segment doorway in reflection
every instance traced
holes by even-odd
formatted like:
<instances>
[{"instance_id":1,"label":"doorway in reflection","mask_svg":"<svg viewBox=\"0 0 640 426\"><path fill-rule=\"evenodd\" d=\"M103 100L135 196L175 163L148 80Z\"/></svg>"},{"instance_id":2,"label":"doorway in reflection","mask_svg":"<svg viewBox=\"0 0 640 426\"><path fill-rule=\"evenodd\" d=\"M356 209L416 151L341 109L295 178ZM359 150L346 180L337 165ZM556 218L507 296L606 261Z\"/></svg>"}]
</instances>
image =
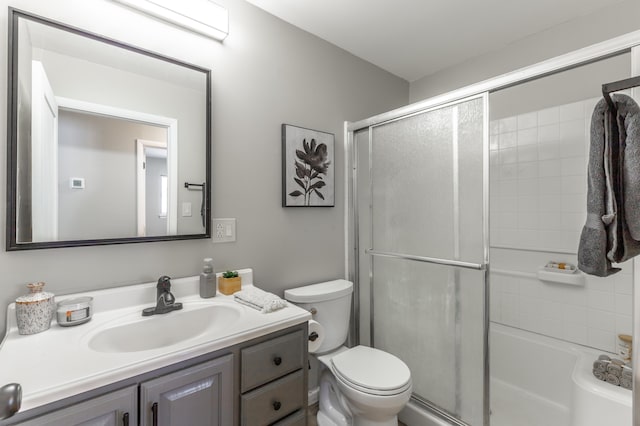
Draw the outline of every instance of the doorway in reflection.
<instances>
[{"instance_id":1,"label":"doorway in reflection","mask_svg":"<svg viewBox=\"0 0 640 426\"><path fill-rule=\"evenodd\" d=\"M58 166L58 238L65 240L96 238L114 238L135 235L147 235L146 228L148 224L152 235L167 235L167 216L160 218L160 174L167 176L167 129L159 126L112 117L61 109L59 115ZM147 212L142 212L143 224L138 223L139 188L135 183L139 180L138 163L146 172L148 177L145 191L140 195ZM143 158L137 159L138 140L154 141L156 146L147 145ZM83 179L83 188L72 185L73 179ZM148 176L149 172L158 176Z\"/></svg>"}]
</instances>

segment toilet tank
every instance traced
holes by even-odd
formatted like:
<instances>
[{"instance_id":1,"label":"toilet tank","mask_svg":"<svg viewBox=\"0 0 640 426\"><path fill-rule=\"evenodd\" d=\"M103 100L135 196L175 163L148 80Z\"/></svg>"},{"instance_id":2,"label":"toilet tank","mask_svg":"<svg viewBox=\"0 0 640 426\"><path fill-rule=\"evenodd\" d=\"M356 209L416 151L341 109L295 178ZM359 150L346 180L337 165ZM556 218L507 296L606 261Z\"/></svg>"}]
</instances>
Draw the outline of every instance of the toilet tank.
<instances>
[{"instance_id":1,"label":"toilet tank","mask_svg":"<svg viewBox=\"0 0 640 426\"><path fill-rule=\"evenodd\" d=\"M352 282L341 279L289 289L284 292L285 299L304 309L309 310L315 309L316 313L312 317L316 321L324 328L324 341L315 353L325 353L335 349L342 345L346 340L349 328L353 286Z\"/></svg>"}]
</instances>

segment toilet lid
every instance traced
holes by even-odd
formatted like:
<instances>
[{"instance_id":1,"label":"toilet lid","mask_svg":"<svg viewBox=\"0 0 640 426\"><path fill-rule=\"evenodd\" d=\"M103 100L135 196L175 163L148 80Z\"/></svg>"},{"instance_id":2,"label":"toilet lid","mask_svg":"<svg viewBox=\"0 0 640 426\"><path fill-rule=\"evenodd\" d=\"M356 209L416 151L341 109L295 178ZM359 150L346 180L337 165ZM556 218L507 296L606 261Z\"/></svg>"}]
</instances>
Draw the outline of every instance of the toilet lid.
<instances>
[{"instance_id":1,"label":"toilet lid","mask_svg":"<svg viewBox=\"0 0 640 426\"><path fill-rule=\"evenodd\" d=\"M405 387L410 381L411 376L410 371L406 364L394 355L388 353L377 349L364 346L356 346L333 357L331 361L336 373L340 375L342 379L361 387L374 391L386 391L399 389Z\"/></svg>"}]
</instances>

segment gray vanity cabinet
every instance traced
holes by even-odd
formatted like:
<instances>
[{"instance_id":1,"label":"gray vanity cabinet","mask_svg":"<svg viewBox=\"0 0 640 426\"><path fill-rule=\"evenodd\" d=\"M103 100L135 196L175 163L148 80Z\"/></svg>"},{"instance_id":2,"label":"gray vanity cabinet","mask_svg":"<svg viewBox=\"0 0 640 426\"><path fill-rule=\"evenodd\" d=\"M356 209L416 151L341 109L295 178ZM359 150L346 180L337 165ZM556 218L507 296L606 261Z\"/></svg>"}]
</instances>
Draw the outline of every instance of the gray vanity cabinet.
<instances>
[{"instance_id":1,"label":"gray vanity cabinet","mask_svg":"<svg viewBox=\"0 0 640 426\"><path fill-rule=\"evenodd\" d=\"M300 330L241 349L241 426L292 425L306 425L305 411L306 403L306 334Z\"/></svg>"},{"instance_id":2,"label":"gray vanity cabinet","mask_svg":"<svg viewBox=\"0 0 640 426\"><path fill-rule=\"evenodd\" d=\"M231 426L233 421L233 384L233 355L228 355L220 358L144 382L140 384L140 424L146 426L180 426L199 425L206 426Z\"/></svg>"},{"instance_id":3,"label":"gray vanity cabinet","mask_svg":"<svg viewBox=\"0 0 640 426\"><path fill-rule=\"evenodd\" d=\"M137 411L138 391L137 386L131 386L95 398L20 423L20 425L29 426L131 426L137 424Z\"/></svg>"},{"instance_id":4,"label":"gray vanity cabinet","mask_svg":"<svg viewBox=\"0 0 640 426\"><path fill-rule=\"evenodd\" d=\"M307 324L303 323L240 343L230 347L196 357L152 371L128 378L122 381L53 403L0 421L0 426L16 425L31 426L270 426L306 426L307 382Z\"/></svg>"}]
</instances>

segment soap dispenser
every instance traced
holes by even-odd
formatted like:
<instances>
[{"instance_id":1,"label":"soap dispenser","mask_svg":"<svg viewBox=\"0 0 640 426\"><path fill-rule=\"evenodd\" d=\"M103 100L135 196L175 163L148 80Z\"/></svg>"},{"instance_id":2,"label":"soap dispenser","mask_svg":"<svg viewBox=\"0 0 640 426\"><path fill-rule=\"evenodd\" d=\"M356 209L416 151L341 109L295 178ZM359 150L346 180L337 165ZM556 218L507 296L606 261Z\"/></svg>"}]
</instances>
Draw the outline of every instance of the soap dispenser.
<instances>
[{"instance_id":1,"label":"soap dispenser","mask_svg":"<svg viewBox=\"0 0 640 426\"><path fill-rule=\"evenodd\" d=\"M205 258L204 261L203 270L200 276L200 282L199 289L200 297L204 298L208 298L216 296L216 285L215 274L213 271L213 260L210 258Z\"/></svg>"}]
</instances>

